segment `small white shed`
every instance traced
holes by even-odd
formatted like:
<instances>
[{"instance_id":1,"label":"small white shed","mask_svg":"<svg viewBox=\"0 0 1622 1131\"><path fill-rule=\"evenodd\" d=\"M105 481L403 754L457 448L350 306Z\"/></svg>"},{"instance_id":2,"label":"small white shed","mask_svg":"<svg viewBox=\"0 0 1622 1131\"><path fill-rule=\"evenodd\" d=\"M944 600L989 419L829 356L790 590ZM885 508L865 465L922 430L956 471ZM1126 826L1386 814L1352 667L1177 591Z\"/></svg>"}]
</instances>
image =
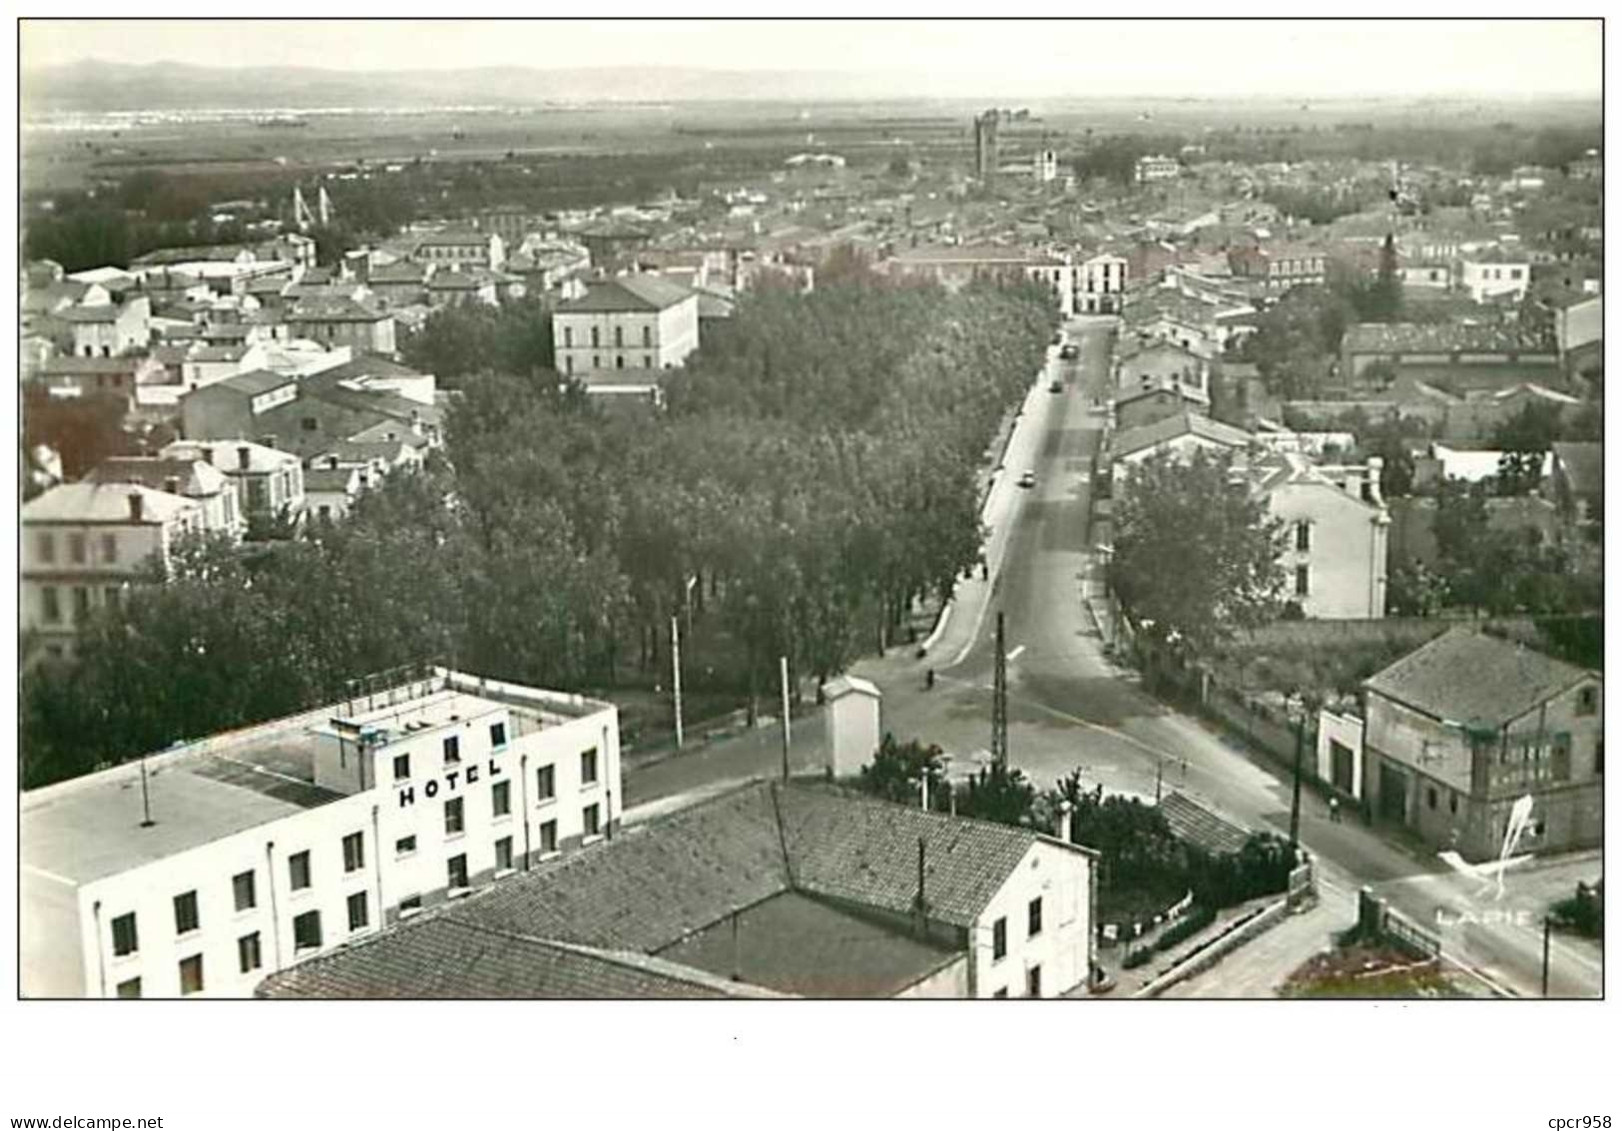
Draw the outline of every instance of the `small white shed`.
<instances>
[{"instance_id":1,"label":"small white shed","mask_svg":"<svg viewBox=\"0 0 1622 1131\"><path fill-rule=\"evenodd\" d=\"M872 682L845 674L824 686L829 766L835 777L854 775L871 761L880 744L882 732L880 718L882 693Z\"/></svg>"}]
</instances>

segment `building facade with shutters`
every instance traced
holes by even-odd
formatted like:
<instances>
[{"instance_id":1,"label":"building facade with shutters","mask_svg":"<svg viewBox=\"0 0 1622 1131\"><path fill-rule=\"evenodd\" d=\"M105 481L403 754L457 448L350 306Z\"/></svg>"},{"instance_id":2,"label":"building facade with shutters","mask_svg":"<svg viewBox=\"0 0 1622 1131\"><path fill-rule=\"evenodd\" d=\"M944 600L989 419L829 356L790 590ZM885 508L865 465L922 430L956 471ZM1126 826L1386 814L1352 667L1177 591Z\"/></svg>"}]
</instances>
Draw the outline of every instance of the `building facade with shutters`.
<instances>
[{"instance_id":1,"label":"building facade with shutters","mask_svg":"<svg viewBox=\"0 0 1622 1131\"><path fill-rule=\"evenodd\" d=\"M617 709L607 703L425 667L411 678L312 712L224 734L22 795L21 991L31 997L248 997L265 977L617 832L622 803Z\"/></svg>"},{"instance_id":2,"label":"building facade with shutters","mask_svg":"<svg viewBox=\"0 0 1622 1131\"><path fill-rule=\"evenodd\" d=\"M560 304L553 315L553 338L558 371L568 377L628 370L657 370L680 366L699 345L698 293L684 285L655 275L632 275L592 285L584 296Z\"/></svg>"}]
</instances>

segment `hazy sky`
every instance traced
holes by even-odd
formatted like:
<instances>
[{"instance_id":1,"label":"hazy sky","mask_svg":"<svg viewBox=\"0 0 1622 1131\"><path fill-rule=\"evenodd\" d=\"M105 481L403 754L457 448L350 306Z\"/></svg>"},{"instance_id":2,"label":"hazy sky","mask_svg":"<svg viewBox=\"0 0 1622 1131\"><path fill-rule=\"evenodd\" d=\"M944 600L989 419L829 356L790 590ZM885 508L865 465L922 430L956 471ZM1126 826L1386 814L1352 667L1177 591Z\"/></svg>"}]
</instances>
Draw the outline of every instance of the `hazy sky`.
<instances>
[{"instance_id":1,"label":"hazy sky","mask_svg":"<svg viewBox=\"0 0 1622 1131\"><path fill-rule=\"evenodd\" d=\"M27 20L21 27L22 64L26 68L87 58L132 63L172 61L223 66L291 64L361 70L517 65L545 67L672 65L734 70L847 70L961 75L965 86L983 87L992 80L1014 92L1031 95L1101 93L1354 95L1452 93L1521 95L1551 92L1599 95L1602 81L1600 21L937 21L633 21L508 22L504 21L74 21Z\"/></svg>"}]
</instances>

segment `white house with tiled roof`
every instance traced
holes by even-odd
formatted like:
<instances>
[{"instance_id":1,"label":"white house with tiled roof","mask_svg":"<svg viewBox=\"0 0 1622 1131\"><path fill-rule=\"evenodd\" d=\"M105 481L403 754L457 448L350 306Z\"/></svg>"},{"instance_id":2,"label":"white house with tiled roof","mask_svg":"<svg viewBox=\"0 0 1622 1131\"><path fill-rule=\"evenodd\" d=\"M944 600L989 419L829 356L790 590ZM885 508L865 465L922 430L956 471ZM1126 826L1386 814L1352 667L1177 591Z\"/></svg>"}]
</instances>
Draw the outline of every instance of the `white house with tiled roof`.
<instances>
[{"instance_id":1,"label":"white house with tiled roof","mask_svg":"<svg viewBox=\"0 0 1622 1131\"><path fill-rule=\"evenodd\" d=\"M1280 559L1286 578L1285 597L1297 604L1305 617L1317 619L1378 619L1385 615L1390 517L1379 491L1381 461L1375 456L1367 465L1320 466L1296 452L1277 452L1255 461L1249 469L1253 490L1266 504L1268 516L1284 523L1285 540Z\"/></svg>"},{"instance_id":2,"label":"white house with tiled roof","mask_svg":"<svg viewBox=\"0 0 1622 1131\"><path fill-rule=\"evenodd\" d=\"M138 580L154 559L166 568L171 547L186 533L203 533L207 519L202 501L128 482L60 484L21 506L20 624L24 634L36 634L46 655L63 656L70 652L72 639L95 610L118 598L124 587Z\"/></svg>"},{"instance_id":3,"label":"white house with tiled roof","mask_svg":"<svg viewBox=\"0 0 1622 1131\"><path fill-rule=\"evenodd\" d=\"M719 976L753 992L824 998L946 997L951 998L1058 997L1086 984L1094 959L1094 851L1037 832L920 810L821 784L756 782L618 832L609 840L531 870L364 946L348 948L267 980L262 997L489 996L490 968L516 970L523 955L539 967L553 965L550 947L612 963L623 980L635 969L698 987ZM533 971L506 983L507 996L596 997L603 970ZM627 988L631 996L703 996L664 984L661 990Z\"/></svg>"},{"instance_id":4,"label":"white house with tiled roof","mask_svg":"<svg viewBox=\"0 0 1622 1131\"><path fill-rule=\"evenodd\" d=\"M619 277L591 285L585 296L559 304L553 315L553 334L557 369L567 377L630 370L657 370L679 366L699 346L698 295L690 287L655 275L645 274Z\"/></svg>"}]
</instances>

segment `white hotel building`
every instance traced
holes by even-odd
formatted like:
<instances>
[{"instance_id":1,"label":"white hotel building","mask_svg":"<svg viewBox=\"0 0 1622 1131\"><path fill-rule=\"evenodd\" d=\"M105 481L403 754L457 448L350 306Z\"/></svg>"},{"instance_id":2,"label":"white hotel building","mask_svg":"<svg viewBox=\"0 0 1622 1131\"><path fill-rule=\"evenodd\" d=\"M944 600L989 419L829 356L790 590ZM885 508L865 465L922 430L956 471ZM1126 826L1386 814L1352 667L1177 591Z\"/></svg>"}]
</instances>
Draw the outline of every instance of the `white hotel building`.
<instances>
[{"instance_id":1,"label":"white hotel building","mask_svg":"<svg viewBox=\"0 0 1622 1131\"><path fill-rule=\"evenodd\" d=\"M416 677L330 707L188 744L135 762L26 793L21 797L21 994L32 997L250 997L261 979L416 913L616 832L622 806L617 708L607 703L426 667Z\"/></svg>"}]
</instances>

